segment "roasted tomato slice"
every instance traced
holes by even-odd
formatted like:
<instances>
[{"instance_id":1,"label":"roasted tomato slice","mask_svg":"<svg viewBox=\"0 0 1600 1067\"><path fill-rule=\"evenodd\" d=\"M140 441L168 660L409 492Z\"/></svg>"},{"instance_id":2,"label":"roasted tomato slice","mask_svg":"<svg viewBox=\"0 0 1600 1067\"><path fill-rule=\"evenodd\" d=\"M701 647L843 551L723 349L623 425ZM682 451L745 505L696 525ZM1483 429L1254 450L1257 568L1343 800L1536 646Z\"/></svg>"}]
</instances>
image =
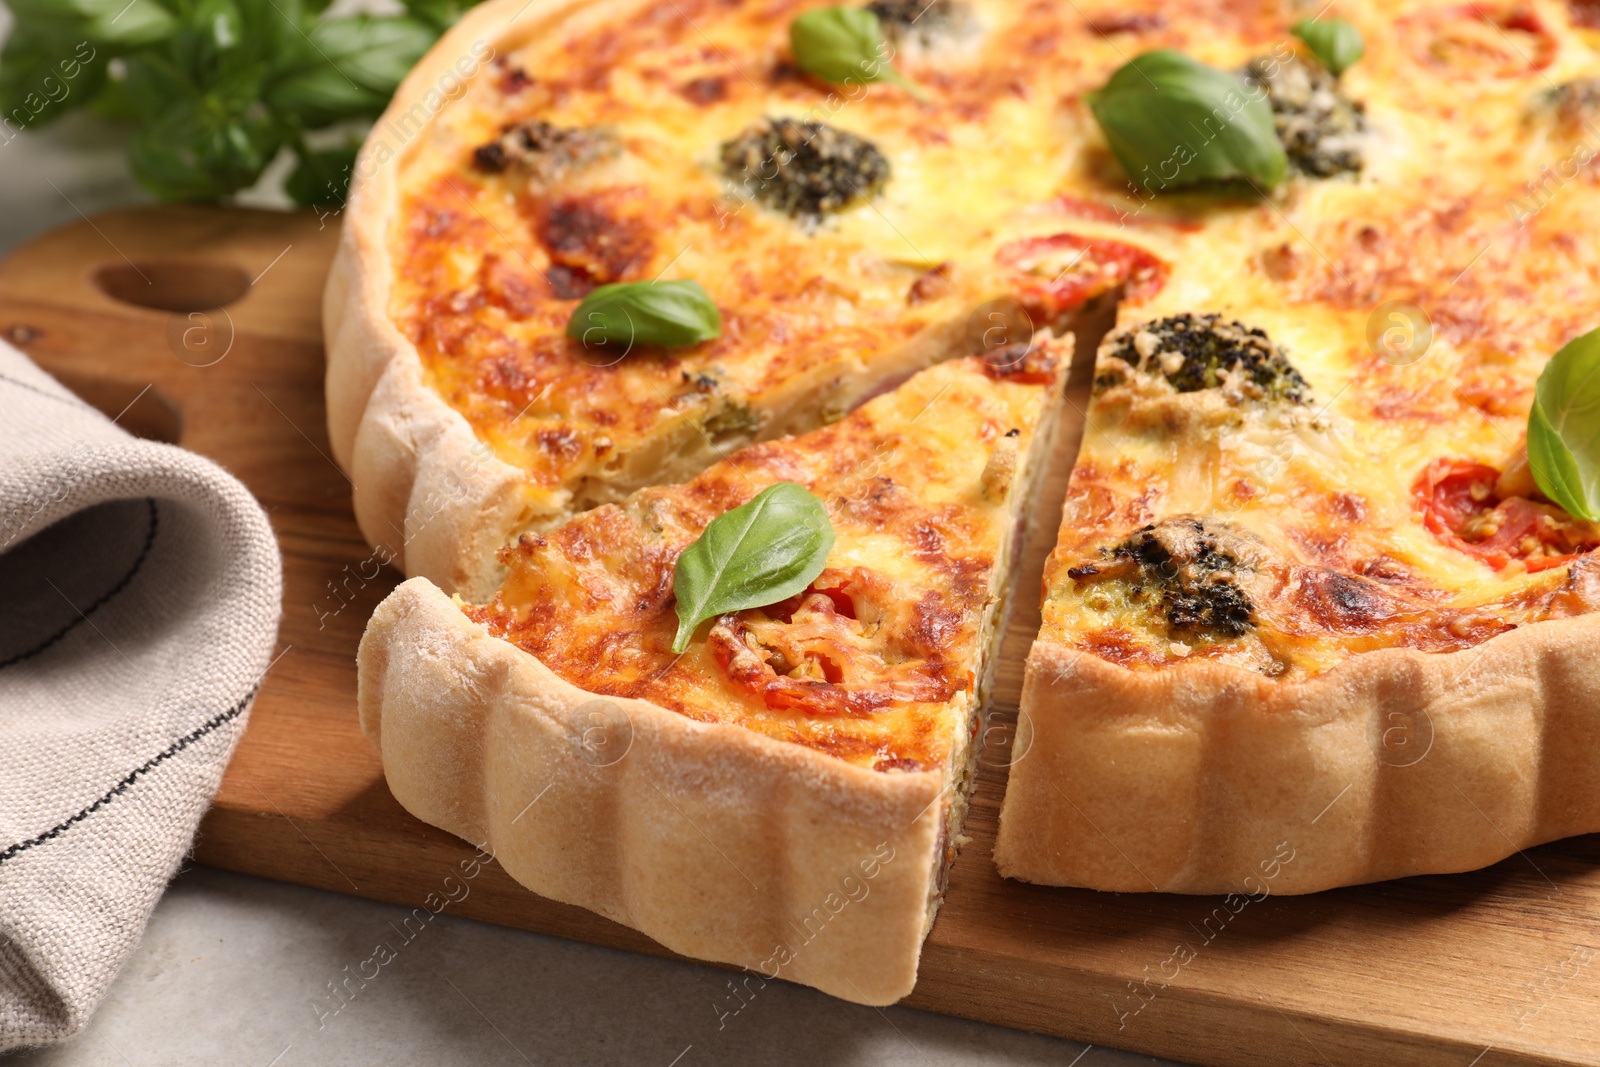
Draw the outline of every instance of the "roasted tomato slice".
<instances>
[{"instance_id":1,"label":"roasted tomato slice","mask_svg":"<svg viewBox=\"0 0 1600 1067\"><path fill-rule=\"evenodd\" d=\"M1438 459L1429 464L1413 486L1413 493L1423 514L1424 526L1444 544L1476 556L1498 571L1518 560L1531 572L1561 565L1600 546L1600 528L1575 519L1559 508L1520 497L1500 498L1495 488L1501 472L1489 465L1458 459Z\"/></svg>"},{"instance_id":2,"label":"roasted tomato slice","mask_svg":"<svg viewBox=\"0 0 1600 1067\"><path fill-rule=\"evenodd\" d=\"M1163 287L1170 269L1166 263L1141 247L1114 240L1063 233L1008 242L996 252L997 263L1018 271L1022 278L1019 299L1037 309L1048 319L1082 305L1087 300L1120 287L1124 289L1125 298L1136 303L1153 295Z\"/></svg>"},{"instance_id":3,"label":"roasted tomato slice","mask_svg":"<svg viewBox=\"0 0 1600 1067\"><path fill-rule=\"evenodd\" d=\"M1199 232L1203 226L1192 218L1168 215L1164 213L1144 213L1149 201L1126 202L1120 207L1108 202L1089 199L1063 193L1048 202L1048 207L1067 216L1123 225L1168 227L1183 232Z\"/></svg>"},{"instance_id":4,"label":"roasted tomato slice","mask_svg":"<svg viewBox=\"0 0 1600 1067\"><path fill-rule=\"evenodd\" d=\"M1518 77L1546 69L1554 60L1560 43L1531 5L1519 3L1510 5L1471 4L1443 7L1421 12L1399 20L1404 38L1415 41L1419 62L1465 77Z\"/></svg>"},{"instance_id":5,"label":"roasted tomato slice","mask_svg":"<svg viewBox=\"0 0 1600 1067\"><path fill-rule=\"evenodd\" d=\"M1048 384L1055 379L1059 364L1056 349L1029 340L986 350L979 354L985 365L985 373L995 380L1041 385Z\"/></svg>"},{"instance_id":6,"label":"roasted tomato slice","mask_svg":"<svg viewBox=\"0 0 1600 1067\"><path fill-rule=\"evenodd\" d=\"M923 658L906 658L878 635L885 627L877 594L892 594L887 582L863 568L825 571L803 594L770 607L721 616L709 631L708 646L719 666L732 683L759 696L768 708L797 710L810 716L864 716L894 704L949 701L958 687L939 665Z\"/></svg>"}]
</instances>

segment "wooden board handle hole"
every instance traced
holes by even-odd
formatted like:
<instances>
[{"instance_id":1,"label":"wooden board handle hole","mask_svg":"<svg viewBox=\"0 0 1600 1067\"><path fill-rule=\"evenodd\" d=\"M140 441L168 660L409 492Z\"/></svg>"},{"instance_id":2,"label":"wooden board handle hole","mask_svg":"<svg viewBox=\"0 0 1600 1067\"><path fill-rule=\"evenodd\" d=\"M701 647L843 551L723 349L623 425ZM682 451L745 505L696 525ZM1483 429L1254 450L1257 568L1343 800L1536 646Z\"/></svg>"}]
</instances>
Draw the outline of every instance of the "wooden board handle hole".
<instances>
[{"instance_id":1,"label":"wooden board handle hole","mask_svg":"<svg viewBox=\"0 0 1600 1067\"><path fill-rule=\"evenodd\" d=\"M123 303L154 310L183 313L214 309L237 301L250 289L251 280L244 270L232 264L189 261L156 261L152 262L110 264L99 267L92 275L93 282L105 295Z\"/></svg>"}]
</instances>

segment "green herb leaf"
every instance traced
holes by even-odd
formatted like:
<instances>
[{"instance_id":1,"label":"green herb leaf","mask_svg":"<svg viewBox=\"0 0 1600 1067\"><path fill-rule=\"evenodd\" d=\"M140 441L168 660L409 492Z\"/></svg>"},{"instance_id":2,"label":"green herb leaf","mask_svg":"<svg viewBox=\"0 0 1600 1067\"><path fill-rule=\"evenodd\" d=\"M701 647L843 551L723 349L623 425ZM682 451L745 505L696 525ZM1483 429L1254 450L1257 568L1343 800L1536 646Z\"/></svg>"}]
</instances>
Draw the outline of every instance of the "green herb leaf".
<instances>
[{"instance_id":1,"label":"green herb leaf","mask_svg":"<svg viewBox=\"0 0 1600 1067\"><path fill-rule=\"evenodd\" d=\"M1600 328L1571 340L1550 359L1538 379L1534 404L1530 413L1527 445L1529 465L1539 489L1573 516L1590 521L1600 520Z\"/></svg>"},{"instance_id":2,"label":"green herb leaf","mask_svg":"<svg viewBox=\"0 0 1600 1067\"><path fill-rule=\"evenodd\" d=\"M347 197L349 179L360 147L359 142L350 141L332 148L315 151L296 146L297 165L285 181L284 190L296 204L307 207L343 206Z\"/></svg>"},{"instance_id":3,"label":"green herb leaf","mask_svg":"<svg viewBox=\"0 0 1600 1067\"><path fill-rule=\"evenodd\" d=\"M153 3L141 3L130 7L124 5L109 13L90 21L86 28L89 39L118 52L148 45L168 39L176 28L177 22L166 10Z\"/></svg>"},{"instance_id":4,"label":"green herb leaf","mask_svg":"<svg viewBox=\"0 0 1600 1067\"><path fill-rule=\"evenodd\" d=\"M801 70L830 83L845 84L887 81L901 86L920 100L926 100L925 95L892 67L889 61L890 52L877 15L867 9L839 5L809 11L796 18L790 25L791 49L796 66Z\"/></svg>"},{"instance_id":5,"label":"green herb leaf","mask_svg":"<svg viewBox=\"0 0 1600 1067\"><path fill-rule=\"evenodd\" d=\"M15 26L0 55L0 114L9 130L41 126L59 118L96 97L106 84L106 51L83 40L57 37L51 30L33 26Z\"/></svg>"},{"instance_id":6,"label":"green herb leaf","mask_svg":"<svg viewBox=\"0 0 1600 1067\"><path fill-rule=\"evenodd\" d=\"M341 185L348 149L308 150L306 134L329 133L311 142L327 145L351 130L342 123L372 120L384 109L399 82L449 23L477 0L405 0L406 15L326 17L327 0L87 0L3 0L17 23L0 52L0 112L14 128L40 125L85 104L102 117L136 127L127 149L136 178L162 199L216 200L255 183L279 150L292 147L300 163L287 182L290 195L303 202L338 202L327 186ZM120 60L118 72L107 72L112 58Z\"/></svg>"},{"instance_id":7,"label":"green herb leaf","mask_svg":"<svg viewBox=\"0 0 1600 1067\"><path fill-rule=\"evenodd\" d=\"M819 499L796 483L779 482L762 491L749 502L725 513L709 523L701 536L681 553L675 569L674 590L680 623L673 644L673 652L682 654L700 622L720 614L772 604L802 592L823 570L836 536L825 507Z\"/></svg>"},{"instance_id":8,"label":"green herb leaf","mask_svg":"<svg viewBox=\"0 0 1600 1067\"><path fill-rule=\"evenodd\" d=\"M1274 188L1285 176L1288 162L1264 92L1235 75L1200 63L1180 52L1159 49L1139 56L1117 70L1103 88L1088 95L1088 103L1112 150L1130 177L1152 191L1203 183L1247 179L1264 188Z\"/></svg>"},{"instance_id":9,"label":"green herb leaf","mask_svg":"<svg viewBox=\"0 0 1600 1067\"><path fill-rule=\"evenodd\" d=\"M70 45L86 40L98 48L135 47L165 38L177 24L173 15L160 3L144 2L130 5L123 0L9 0L6 6L11 9L18 27L66 38L70 42L68 49L58 55L71 55Z\"/></svg>"},{"instance_id":10,"label":"green herb leaf","mask_svg":"<svg viewBox=\"0 0 1600 1067\"><path fill-rule=\"evenodd\" d=\"M408 14L425 22L441 32L451 26L471 7L474 0L400 0Z\"/></svg>"},{"instance_id":11,"label":"green herb leaf","mask_svg":"<svg viewBox=\"0 0 1600 1067\"><path fill-rule=\"evenodd\" d=\"M407 17L360 16L320 20L309 35L308 46L299 52L294 63L277 73L262 95L271 109L296 115L301 123L311 128L350 118L374 118L383 108L404 76L433 43L437 32L423 22Z\"/></svg>"},{"instance_id":12,"label":"green herb leaf","mask_svg":"<svg viewBox=\"0 0 1600 1067\"><path fill-rule=\"evenodd\" d=\"M211 114L205 107L178 106L169 117L145 129L130 145L129 156L135 178L159 197L174 200L213 201L253 185L281 145L276 132L269 124L244 117Z\"/></svg>"},{"instance_id":13,"label":"green herb leaf","mask_svg":"<svg viewBox=\"0 0 1600 1067\"><path fill-rule=\"evenodd\" d=\"M607 344L677 346L693 344L720 336L721 316L708 294L696 280L658 282L631 282L608 284L595 289L576 307L567 325L567 335L587 346Z\"/></svg>"},{"instance_id":14,"label":"green herb leaf","mask_svg":"<svg viewBox=\"0 0 1600 1067\"><path fill-rule=\"evenodd\" d=\"M152 50L125 57L124 97L142 124L128 151L135 178L163 199L216 200L253 184L281 145L281 130L255 103L262 75L260 63L223 64L212 71L216 79L207 85L161 52ZM200 65L210 67L210 60L199 56Z\"/></svg>"},{"instance_id":15,"label":"green herb leaf","mask_svg":"<svg viewBox=\"0 0 1600 1067\"><path fill-rule=\"evenodd\" d=\"M1291 28L1291 33L1302 40L1327 70L1337 76L1357 62L1364 55L1364 42L1360 31L1351 23L1335 18L1318 19L1297 21Z\"/></svg>"}]
</instances>

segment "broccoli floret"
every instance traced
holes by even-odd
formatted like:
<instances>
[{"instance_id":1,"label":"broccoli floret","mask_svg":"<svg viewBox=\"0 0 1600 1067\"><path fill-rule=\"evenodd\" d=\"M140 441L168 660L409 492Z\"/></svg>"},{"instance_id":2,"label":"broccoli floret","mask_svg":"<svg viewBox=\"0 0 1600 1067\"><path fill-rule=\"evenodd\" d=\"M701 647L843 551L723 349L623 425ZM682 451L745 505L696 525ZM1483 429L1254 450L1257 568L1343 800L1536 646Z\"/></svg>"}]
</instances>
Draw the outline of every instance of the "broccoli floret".
<instances>
[{"instance_id":1,"label":"broccoli floret","mask_svg":"<svg viewBox=\"0 0 1600 1067\"><path fill-rule=\"evenodd\" d=\"M824 215L842 210L881 191L890 176L890 163L877 147L866 139L819 122L780 118L763 120L721 147L721 160L727 174L744 195L793 218L814 222Z\"/></svg>"},{"instance_id":2,"label":"broccoli floret","mask_svg":"<svg viewBox=\"0 0 1600 1067\"><path fill-rule=\"evenodd\" d=\"M1126 584L1133 599L1162 614L1173 635L1201 635L1227 639L1241 636L1253 629L1255 606L1239 579L1252 571L1242 554L1243 539L1220 524L1185 515L1144 526L1118 544L1101 550L1101 560L1070 568L1067 575L1079 583L1116 579Z\"/></svg>"},{"instance_id":3,"label":"broccoli floret","mask_svg":"<svg viewBox=\"0 0 1600 1067\"><path fill-rule=\"evenodd\" d=\"M1237 389L1242 396L1301 404L1309 401L1310 385L1265 332L1234 321L1224 321L1220 315L1183 313L1119 331L1107 339L1105 353L1134 367L1162 375L1178 393L1223 387ZM1103 365L1095 383L1099 389L1120 383L1126 375Z\"/></svg>"},{"instance_id":4,"label":"broccoli floret","mask_svg":"<svg viewBox=\"0 0 1600 1067\"><path fill-rule=\"evenodd\" d=\"M1304 174L1325 179L1341 173L1359 173L1364 165L1363 140L1366 123L1361 106L1343 94L1335 77L1319 64L1292 58L1261 57L1250 62L1243 71L1246 80L1265 89L1274 115L1275 129L1292 166Z\"/></svg>"},{"instance_id":5,"label":"broccoli floret","mask_svg":"<svg viewBox=\"0 0 1600 1067\"><path fill-rule=\"evenodd\" d=\"M541 181L553 181L565 174L613 153L617 146L610 136L594 129L558 127L541 119L506 126L498 138L479 147L474 152L474 164L478 169L493 173L504 172L514 167L524 169Z\"/></svg>"},{"instance_id":6,"label":"broccoli floret","mask_svg":"<svg viewBox=\"0 0 1600 1067\"><path fill-rule=\"evenodd\" d=\"M737 438L747 438L761 428L761 416L747 404L729 397L705 422L705 429L716 442Z\"/></svg>"},{"instance_id":7,"label":"broccoli floret","mask_svg":"<svg viewBox=\"0 0 1600 1067\"><path fill-rule=\"evenodd\" d=\"M871 0L864 8L877 16L885 35L898 46L916 45L925 48L966 34L974 24L970 8L960 0Z\"/></svg>"},{"instance_id":8,"label":"broccoli floret","mask_svg":"<svg viewBox=\"0 0 1600 1067\"><path fill-rule=\"evenodd\" d=\"M1600 119L1600 78L1586 77L1576 79L1547 90L1540 95L1540 102L1545 109L1553 113L1557 124L1563 131L1576 133Z\"/></svg>"}]
</instances>

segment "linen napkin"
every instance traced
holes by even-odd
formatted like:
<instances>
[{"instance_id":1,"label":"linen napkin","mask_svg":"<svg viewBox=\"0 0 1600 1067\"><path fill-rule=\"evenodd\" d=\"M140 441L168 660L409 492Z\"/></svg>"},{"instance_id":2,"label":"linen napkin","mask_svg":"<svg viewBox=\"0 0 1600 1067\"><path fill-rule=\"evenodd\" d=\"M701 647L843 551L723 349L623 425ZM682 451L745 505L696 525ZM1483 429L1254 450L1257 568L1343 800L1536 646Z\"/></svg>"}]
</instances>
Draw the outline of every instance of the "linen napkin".
<instances>
[{"instance_id":1,"label":"linen napkin","mask_svg":"<svg viewBox=\"0 0 1600 1067\"><path fill-rule=\"evenodd\" d=\"M273 654L281 602L281 562L273 534L260 507L240 483L211 462L176 447L135 439L61 386L15 349L0 342L0 1049L58 1041L82 1029L140 935L156 902L186 853L243 727L252 698Z\"/></svg>"}]
</instances>

